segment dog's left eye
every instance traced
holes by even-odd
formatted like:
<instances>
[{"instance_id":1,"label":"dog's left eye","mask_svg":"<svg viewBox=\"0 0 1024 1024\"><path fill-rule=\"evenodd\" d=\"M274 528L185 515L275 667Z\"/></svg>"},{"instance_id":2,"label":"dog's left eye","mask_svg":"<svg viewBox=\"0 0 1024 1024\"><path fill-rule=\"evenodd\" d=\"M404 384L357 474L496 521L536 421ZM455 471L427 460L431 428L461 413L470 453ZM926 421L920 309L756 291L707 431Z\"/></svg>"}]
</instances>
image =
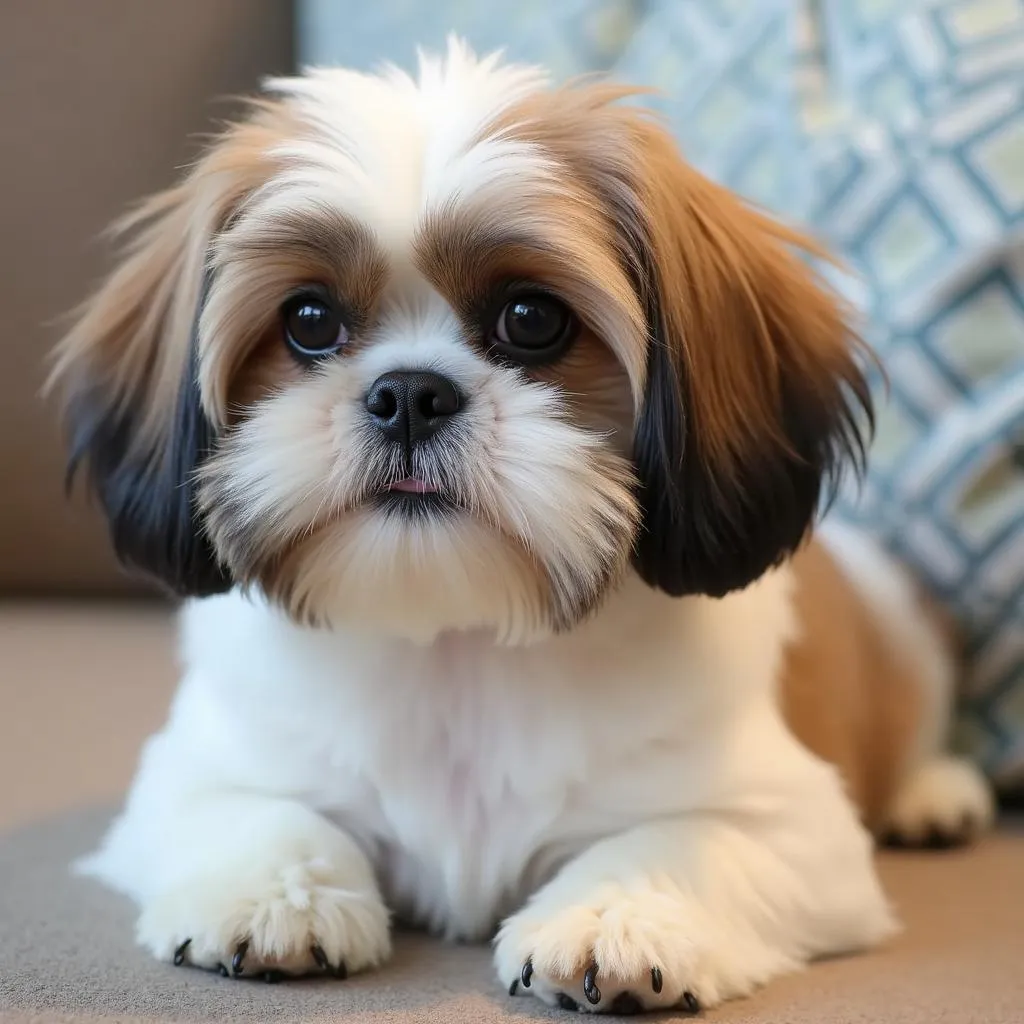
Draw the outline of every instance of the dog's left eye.
<instances>
[{"instance_id":1,"label":"dog's left eye","mask_svg":"<svg viewBox=\"0 0 1024 1024\"><path fill-rule=\"evenodd\" d=\"M315 359L337 352L349 338L341 313L336 304L327 297L314 292L294 296L282 306L281 313L286 342L296 355L304 359Z\"/></svg>"},{"instance_id":2,"label":"dog's left eye","mask_svg":"<svg viewBox=\"0 0 1024 1024\"><path fill-rule=\"evenodd\" d=\"M569 308L553 296L542 294L519 295L507 303L502 309L496 321L492 343L498 351L522 364L538 364L553 361L562 355L574 339L579 324Z\"/></svg>"}]
</instances>

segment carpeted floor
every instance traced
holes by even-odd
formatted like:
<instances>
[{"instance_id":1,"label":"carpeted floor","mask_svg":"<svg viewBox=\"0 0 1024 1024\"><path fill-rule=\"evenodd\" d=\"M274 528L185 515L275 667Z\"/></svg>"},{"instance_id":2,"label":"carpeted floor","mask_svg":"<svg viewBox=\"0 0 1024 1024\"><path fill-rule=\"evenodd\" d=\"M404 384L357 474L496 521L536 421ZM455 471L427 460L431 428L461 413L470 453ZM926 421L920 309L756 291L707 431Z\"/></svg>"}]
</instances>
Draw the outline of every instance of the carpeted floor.
<instances>
[{"instance_id":1,"label":"carpeted floor","mask_svg":"<svg viewBox=\"0 0 1024 1024\"><path fill-rule=\"evenodd\" d=\"M339 982L305 981L269 986L257 981L237 981L153 961L132 944L132 907L91 882L71 876L67 864L96 840L105 819L104 814L80 812L27 828L0 840L0 1021L11 1022L115 1021L136 1023L222 1021L273 1022L444 1022L474 1024L566 1017L562 1012L544 1010L530 1000L508 998L494 980L486 948L449 948L415 935L400 940L396 959L380 972ZM781 980L754 998L707 1014L708 1020L732 1024L1019 1024L1024 1020L1024 834L1003 834L970 853L887 855L882 862L885 877L904 914L908 932L885 951L819 964L797 977Z\"/></svg>"},{"instance_id":2,"label":"carpeted floor","mask_svg":"<svg viewBox=\"0 0 1024 1024\"><path fill-rule=\"evenodd\" d=\"M210 1022L425 1022L477 1024L566 1018L564 1012L545 1010L529 999L509 999L495 981L486 948L448 948L419 936L401 939L395 960L378 973L339 982L306 981L275 986L226 979L153 961L132 943L132 908L94 883L71 876L69 863L95 843L108 813L82 809L113 796L127 782L138 743L162 716L173 677L166 617L148 612L38 608L0 609L0 934L0 1021L12 1024ZM883 951L816 965L799 976L781 980L753 998L705 1015L709 1021L736 1024L1024 1024L1024 829L1018 821L973 851L934 854L893 854L882 857L882 875L906 922L906 933Z\"/></svg>"}]
</instances>

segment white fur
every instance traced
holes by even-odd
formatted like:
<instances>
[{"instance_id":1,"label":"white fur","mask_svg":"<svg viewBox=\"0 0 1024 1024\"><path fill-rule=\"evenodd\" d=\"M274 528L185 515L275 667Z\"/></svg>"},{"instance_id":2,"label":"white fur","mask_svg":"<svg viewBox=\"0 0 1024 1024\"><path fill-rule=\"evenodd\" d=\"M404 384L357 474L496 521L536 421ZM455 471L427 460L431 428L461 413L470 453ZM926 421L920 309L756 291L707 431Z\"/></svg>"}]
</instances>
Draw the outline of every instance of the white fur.
<instances>
[{"instance_id":1,"label":"white fur","mask_svg":"<svg viewBox=\"0 0 1024 1024\"><path fill-rule=\"evenodd\" d=\"M532 954L535 974L530 990L548 1001L567 991L588 1009L579 981L593 951L602 956L604 1009L621 989L634 988L648 1007L670 1005L688 990L706 1006L742 993L812 957L865 947L889 935L894 924L872 867L870 838L859 825L834 770L816 760L786 731L773 697L783 646L793 630L788 569L724 600L671 600L630 578L599 615L570 633L526 648L497 647L482 634L446 634L427 647L364 633L305 630L262 603L235 593L187 605L183 615L184 678L165 729L149 741L125 811L87 868L141 904L140 940L161 958L191 936L199 964L229 963L235 945L258 921L247 963L293 966L314 941L355 969L378 962L387 950L384 904L450 937L485 938L504 916L495 954L501 981L509 986ZM660 966L666 983L659 997L649 985L651 966Z\"/></svg>"},{"instance_id":2,"label":"white fur","mask_svg":"<svg viewBox=\"0 0 1024 1024\"><path fill-rule=\"evenodd\" d=\"M888 816L888 831L896 838L910 845L928 844L934 836L941 842L955 842L968 839L990 828L995 816L995 804L992 790L976 766L966 759L937 753L916 765L907 775L894 800Z\"/></svg>"},{"instance_id":3,"label":"white fur","mask_svg":"<svg viewBox=\"0 0 1024 1024\"><path fill-rule=\"evenodd\" d=\"M292 167L257 194L256 201L268 203L267 214L275 208L294 210L297 197L333 198L338 208L372 225L385 244L405 246L424 215L470 196L483 198L495 188L533 191L558 188L556 169L535 146L512 140L480 137L484 129L502 110L548 85L547 75L540 68L502 63L498 54L478 59L459 40L451 39L444 60L422 55L417 78L391 66L381 74L367 74L344 68L311 68L302 77L274 78L265 83L268 91L291 100L296 113L313 129L310 138L283 145L278 152Z\"/></svg>"}]
</instances>

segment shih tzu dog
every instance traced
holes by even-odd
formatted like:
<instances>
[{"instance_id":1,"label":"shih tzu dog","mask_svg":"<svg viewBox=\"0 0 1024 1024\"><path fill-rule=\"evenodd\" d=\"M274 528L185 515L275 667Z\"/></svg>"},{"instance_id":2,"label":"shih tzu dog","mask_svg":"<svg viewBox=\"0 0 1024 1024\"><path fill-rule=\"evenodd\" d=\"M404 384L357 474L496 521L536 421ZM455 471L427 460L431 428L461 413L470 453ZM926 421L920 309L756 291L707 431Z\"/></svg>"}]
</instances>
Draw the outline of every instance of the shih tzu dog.
<instances>
[{"instance_id":1,"label":"shih tzu dog","mask_svg":"<svg viewBox=\"0 0 1024 1024\"><path fill-rule=\"evenodd\" d=\"M65 397L74 464L87 466L121 558L182 596L182 681L165 727L148 741L125 809L85 868L139 904L138 941L157 957L251 978L363 971L388 959L392 916L456 939L494 938L495 969L508 992L587 1012L712 1007L820 956L865 948L896 927L872 864L873 837L889 832L910 843L969 838L989 825L992 799L978 773L944 751L955 661L948 633L899 569L857 535L809 536L821 496L862 453L870 403L847 313L803 258L814 244L711 183L684 162L666 131L621 88L591 82L552 88L539 70L476 57L455 41L442 59L423 58L418 76L329 69L272 81L244 121L227 129L181 181L127 218L132 240L122 262L82 311L58 352L54 379Z\"/></svg>"}]
</instances>

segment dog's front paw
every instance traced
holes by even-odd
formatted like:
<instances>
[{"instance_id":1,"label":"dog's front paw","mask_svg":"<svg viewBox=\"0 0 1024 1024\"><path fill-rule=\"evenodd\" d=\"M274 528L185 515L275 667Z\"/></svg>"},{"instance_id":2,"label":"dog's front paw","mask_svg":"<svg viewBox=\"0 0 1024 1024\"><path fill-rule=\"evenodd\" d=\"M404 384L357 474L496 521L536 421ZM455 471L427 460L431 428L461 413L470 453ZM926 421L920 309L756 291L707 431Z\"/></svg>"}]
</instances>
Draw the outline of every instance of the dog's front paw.
<instances>
[{"instance_id":1,"label":"dog's front paw","mask_svg":"<svg viewBox=\"0 0 1024 1024\"><path fill-rule=\"evenodd\" d=\"M756 987L765 973L764 950L757 952L754 964L742 964L743 942L733 955L724 955L717 929L694 900L670 885L629 887L611 883L596 888L584 899L563 898L558 882L539 893L526 908L505 921L496 940L495 961L499 976L512 995L530 994L565 1010L623 1014L670 1009L692 1014Z\"/></svg>"},{"instance_id":2,"label":"dog's front paw","mask_svg":"<svg viewBox=\"0 0 1024 1024\"><path fill-rule=\"evenodd\" d=\"M138 941L159 958L216 970L225 976L258 977L271 982L316 971L339 977L380 964L390 953L389 915L377 892L350 884L345 872L324 860L313 860L284 866L215 871L187 877L143 905L137 928Z\"/></svg>"}]
</instances>

